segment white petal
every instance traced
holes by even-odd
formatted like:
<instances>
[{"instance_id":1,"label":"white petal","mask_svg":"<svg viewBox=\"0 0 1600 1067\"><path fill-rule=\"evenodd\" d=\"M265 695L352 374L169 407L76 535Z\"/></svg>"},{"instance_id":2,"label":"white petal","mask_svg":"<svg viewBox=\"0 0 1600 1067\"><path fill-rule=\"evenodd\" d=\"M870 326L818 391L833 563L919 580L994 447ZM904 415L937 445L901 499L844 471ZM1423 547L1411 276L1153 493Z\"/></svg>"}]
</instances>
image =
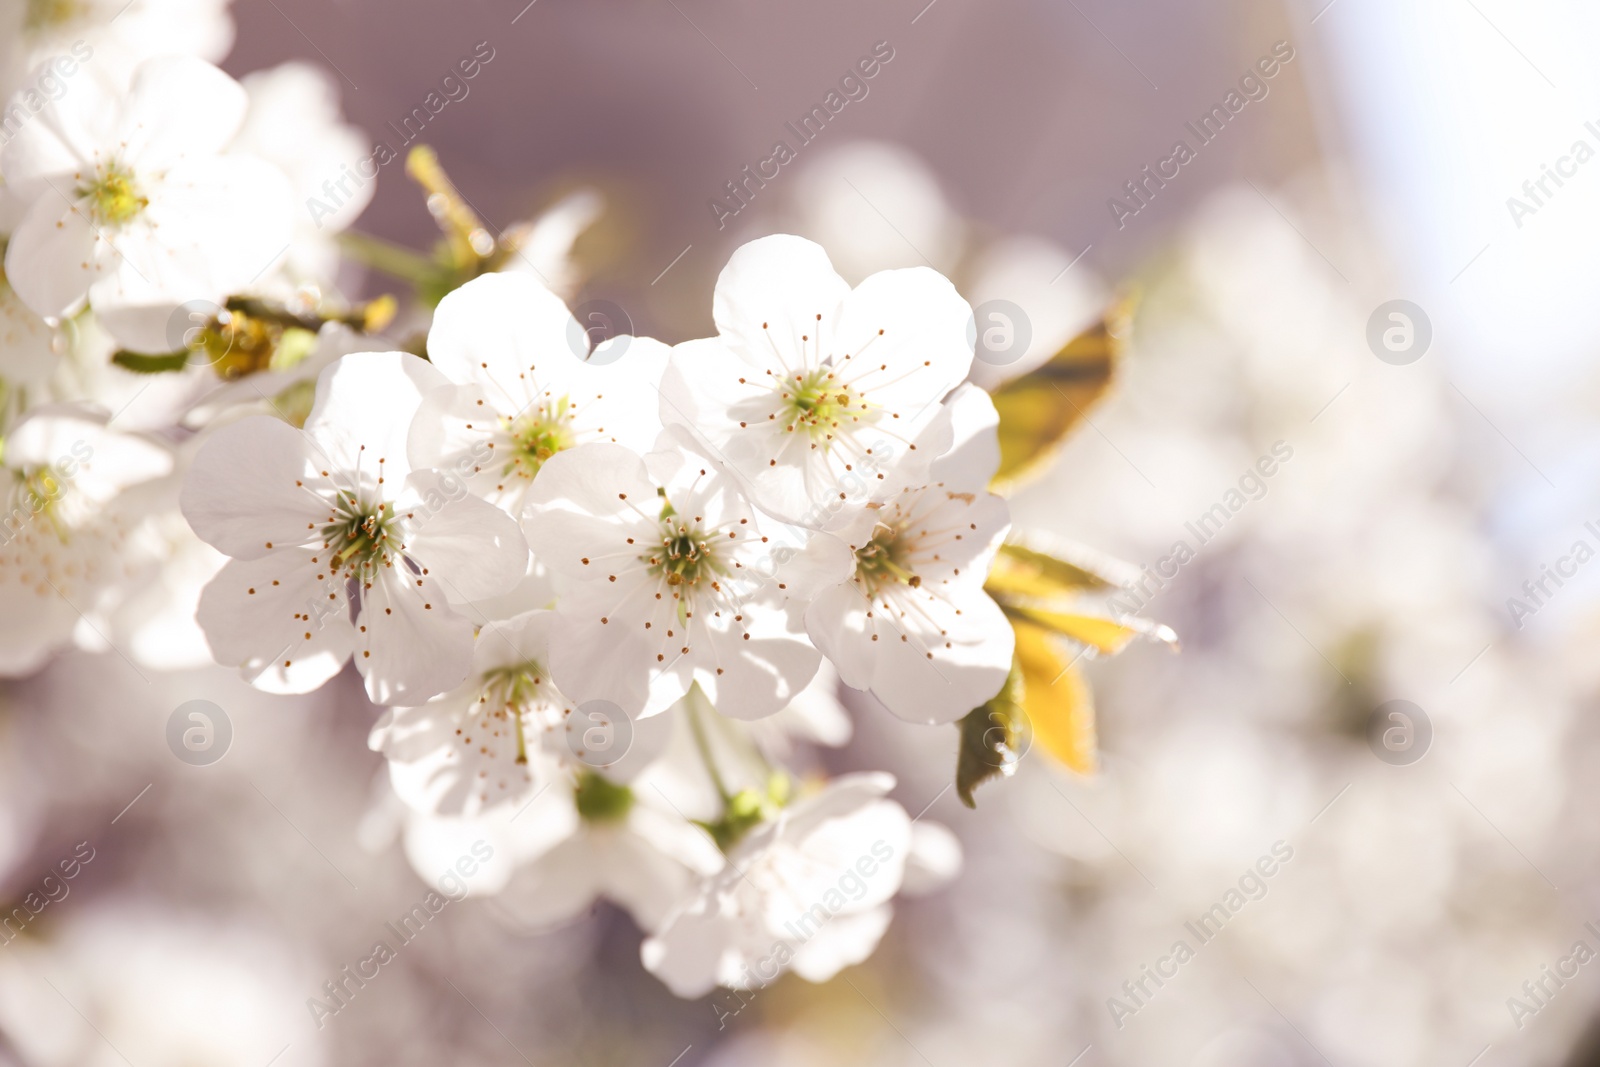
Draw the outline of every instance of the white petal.
<instances>
[{"instance_id":1,"label":"white petal","mask_svg":"<svg viewBox=\"0 0 1600 1067\"><path fill-rule=\"evenodd\" d=\"M515 520L495 506L468 494L463 484L434 470L413 471L406 479L405 490L396 503L397 514L403 516L402 537L407 555L417 560L428 571L428 577L442 586L450 601L457 604L495 595L515 585L525 574L529 549Z\"/></svg>"},{"instance_id":2,"label":"white petal","mask_svg":"<svg viewBox=\"0 0 1600 1067\"><path fill-rule=\"evenodd\" d=\"M959 839L946 827L936 822L920 820L912 824L910 845L901 893L910 897L932 892L946 885L960 873L963 865L963 852Z\"/></svg>"},{"instance_id":3,"label":"white petal","mask_svg":"<svg viewBox=\"0 0 1600 1067\"><path fill-rule=\"evenodd\" d=\"M360 469L369 486L375 485L382 463L382 477L396 492L410 470L406 444L410 423L426 391L448 384L437 368L412 354L396 352L348 354L328 366L318 378L314 405L304 427L316 443L313 460L329 463L347 471Z\"/></svg>"},{"instance_id":4,"label":"white petal","mask_svg":"<svg viewBox=\"0 0 1600 1067\"><path fill-rule=\"evenodd\" d=\"M308 457L304 433L273 416L252 416L210 432L194 456L180 496L180 508L198 537L235 559L258 559L278 548L293 545L321 544L322 536L315 526L329 517L329 507L317 492L325 483Z\"/></svg>"},{"instance_id":5,"label":"white petal","mask_svg":"<svg viewBox=\"0 0 1600 1067\"><path fill-rule=\"evenodd\" d=\"M820 926L816 933L797 948L790 965L795 974L815 984L828 981L845 968L865 961L877 947L892 917L892 908L886 904L861 913L835 915Z\"/></svg>"},{"instance_id":6,"label":"white petal","mask_svg":"<svg viewBox=\"0 0 1600 1067\"><path fill-rule=\"evenodd\" d=\"M465 679L473 655L473 622L451 610L439 587L414 588L413 583L419 579L398 565L381 571L378 579L362 591L362 605L357 621L355 661L365 680L367 693L374 703L386 705L416 705L457 686Z\"/></svg>"},{"instance_id":7,"label":"white petal","mask_svg":"<svg viewBox=\"0 0 1600 1067\"><path fill-rule=\"evenodd\" d=\"M185 56L164 56L146 61L137 70L124 105L119 132L128 159L141 168L164 168L186 158L213 154L222 150L235 135L244 118L248 104L246 93L240 84L209 62Z\"/></svg>"},{"instance_id":8,"label":"white petal","mask_svg":"<svg viewBox=\"0 0 1600 1067\"><path fill-rule=\"evenodd\" d=\"M52 466L63 479L96 500L106 501L122 489L169 474L173 466L172 453L165 447L137 436L107 430L105 417L65 406L37 407L13 429L5 441L6 464L17 471Z\"/></svg>"},{"instance_id":9,"label":"white petal","mask_svg":"<svg viewBox=\"0 0 1600 1067\"><path fill-rule=\"evenodd\" d=\"M457 384L478 383L493 399L494 406L508 415L518 413L539 393L537 384L552 373L566 369L564 363L579 365L588 353L588 340L561 300L529 274L493 273L480 276L448 294L438 305L428 339L428 356L446 377Z\"/></svg>"},{"instance_id":10,"label":"white petal","mask_svg":"<svg viewBox=\"0 0 1600 1067\"><path fill-rule=\"evenodd\" d=\"M757 366L793 369L803 365L809 352L809 366L819 362L815 355L822 345L818 325L820 321L831 332L836 322L837 309L849 292L849 285L837 274L822 247L800 237L779 234L749 242L736 250L719 276L714 292L713 317L723 341Z\"/></svg>"},{"instance_id":11,"label":"white petal","mask_svg":"<svg viewBox=\"0 0 1600 1067\"><path fill-rule=\"evenodd\" d=\"M11 237L4 256L7 281L17 296L32 310L41 317L56 318L72 315L82 307L92 285L116 267L117 257L89 223L85 209L49 190L32 205Z\"/></svg>"},{"instance_id":12,"label":"white petal","mask_svg":"<svg viewBox=\"0 0 1600 1067\"><path fill-rule=\"evenodd\" d=\"M312 549L277 550L260 559L230 561L205 588L198 603L197 617L215 657L222 665L239 667L256 688L275 693L305 693L317 688L336 674L350 656L353 638L342 581L332 580L312 560Z\"/></svg>"},{"instance_id":13,"label":"white petal","mask_svg":"<svg viewBox=\"0 0 1600 1067\"><path fill-rule=\"evenodd\" d=\"M932 405L965 379L974 354L966 333L972 310L948 280L930 268L916 267L879 272L864 280L844 301L835 336L836 363L847 368L844 377L866 393L868 400L901 414L895 429L909 435L932 418Z\"/></svg>"},{"instance_id":14,"label":"white petal","mask_svg":"<svg viewBox=\"0 0 1600 1067\"><path fill-rule=\"evenodd\" d=\"M738 606L744 624L706 625L703 634L690 630L698 644L695 677L720 713L736 719L758 719L779 711L804 689L815 674L822 656L804 634L801 618L802 606L798 602L787 608L752 600Z\"/></svg>"},{"instance_id":15,"label":"white petal","mask_svg":"<svg viewBox=\"0 0 1600 1067\"><path fill-rule=\"evenodd\" d=\"M806 610L806 626L811 639L837 670L842 683L854 689L865 690L870 688L874 678L879 641L873 641L874 630L867 615L871 606L865 595L852 580L821 592Z\"/></svg>"},{"instance_id":16,"label":"white petal","mask_svg":"<svg viewBox=\"0 0 1600 1067\"><path fill-rule=\"evenodd\" d=\"M908 589L901 593L918 607L878 612L878 651L871 690L894 715L911 722L938 723L954 722L995 695L1003 685L1011 667L1015 636L1003 612L977 583L950 586L938 596Z\"/></svg>"},{"instance_id":17,"label":"white petal","mask_svg":"<svg viewBox=\"0 0 1600 1067\"><path fill-rule=\"evenodd\" d=\"M583 828L519 870L507 888L504 903L508 912L528 927L536 929L567 921L588 910L594 903L601 890L601 875L590 834Z\"/></svg>"},{"instance_id":18,"label":"white petal","mask_svg":"<svg viewBox=\"0 0 1600 1067\"><path fill-rule=\"evenodd\" d=\"M944 402L941 420L949 423L951 440L930 467L930 478L944 484L953 491L984 492L998 470L1001 458L998 436L999 415L987 392L971 384L963 384Z\"/></svg>"}]
</instances>

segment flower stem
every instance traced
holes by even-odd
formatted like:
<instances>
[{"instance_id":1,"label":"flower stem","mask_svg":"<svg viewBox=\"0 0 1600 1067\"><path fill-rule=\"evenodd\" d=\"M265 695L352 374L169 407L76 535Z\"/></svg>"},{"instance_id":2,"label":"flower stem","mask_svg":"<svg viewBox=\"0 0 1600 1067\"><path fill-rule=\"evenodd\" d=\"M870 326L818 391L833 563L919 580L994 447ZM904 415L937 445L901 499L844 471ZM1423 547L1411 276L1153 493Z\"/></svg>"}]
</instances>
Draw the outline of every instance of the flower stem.
<instances>
[{"instance_id":1,"label":"flower stem","mask_svg":"<svg viewBox=\"0 0 1600 1067\"><path fill-rule=\"evenodd\" d=\"M688 701L689 721L697 749L706 768L711 781L725 808L733 797L725 783L717 766L702 719L703 709L708 703L697 683L691 690Z\"/></svg>"}]
</instances>

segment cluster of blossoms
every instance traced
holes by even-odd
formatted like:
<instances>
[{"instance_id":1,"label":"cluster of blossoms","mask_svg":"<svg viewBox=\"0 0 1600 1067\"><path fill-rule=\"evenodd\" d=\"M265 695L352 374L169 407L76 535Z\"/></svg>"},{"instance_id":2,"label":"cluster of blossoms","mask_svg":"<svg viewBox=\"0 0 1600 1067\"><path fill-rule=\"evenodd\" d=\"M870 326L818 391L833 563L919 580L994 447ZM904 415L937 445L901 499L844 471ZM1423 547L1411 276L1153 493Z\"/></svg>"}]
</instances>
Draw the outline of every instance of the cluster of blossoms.
<instances>
[{"instance_id":1,"label":"cluster of blossoms","mask_svg":"<svg viewBox=\"0 0 1600 1067\"><path fill-rule=\"evenodd\" d=\"M886 928L893 897L937 887L961 865L955 837L887 798L896 782L884 772L822 777L814 749L850 739L842 686L910 723L987 725L988 705L1014 689L1021 650L1010 614L985 586L1010 527L1007 504L988 488L1002 464L997 406L973 378L974 313L947 278L926 266L881 271L851 288L817 243L778 234L739 247L714 286L715 336L670 345L642 336L593 341L568 308L571 240L596 211L589 193L496 237L485 231L422 149L408 161L448 239L417 286L416 334L403 345L381 337L395 302L350 303L337 290L338 234L363 208L370 183L332 219L296 210L363 147L324 75L297 63L237 81L215 66L232 35L221 7L198 0L136 0L124 10L32 3L0 71L12 94L0 117L0 436L6 509L0 536L0 673L20 677L68 646L113 651L135 670L223 664L268 694L308 694L353 667L381 716L370 737L407 812L405 846L418 872L434 871L468 841L493 838L498 859L474 885L534 927L573 917L604 896L627 909L647 933L642 962L680 996L765 984L787 969L818 981L869 955ZM192 6L183 36L157 31Z\"/></svg>"},{"instance_id":2,"label":"cluster of blossoms","mask_svg":"<svg viewBox=\"0 0 1600 1067\"><path fill-rule=\"evenodd\" d=\"M593 350L562 300L527 273L487 273L441 300L427 338L427 360L401 352L347 354L323 369L303 428L271 415L244 416L203 433L180 495L183 514L201 539L230 558L200 597L198 619L217 658L274 693L318 688L353 659L372 702L390 707L372 740L389 758L396 792L423 816L457 822L416 828L416 848L482 829L458 821L504 818L505 852L530 861L515 893L544 921L585 909L598 892L619 899L651 933L644 962L680 994L743 983L746 964L786 944L802 974L825 978L875 945L914 851L912 825L883 774L843 778L802 796L770 753L776 738L806 722L761 733L742 726L831 695L837 677L908 720L948 724L994 696L1011 670L1013 631L983 585L1009 521L1005 504L986 489L999 461L994 405L968 384L967 305L944 278L924 268L883 273L851 290L812 242L776 235L738 249L716 285L716 337L674 345L620 336ZM832 909L823 897L865 855L873 869L872 886ZM679 801L661 774L689 785ZM814 906L816 932L794 922ZM674 756L675 729L689 740Z\"/></svg>"}]
</instances>

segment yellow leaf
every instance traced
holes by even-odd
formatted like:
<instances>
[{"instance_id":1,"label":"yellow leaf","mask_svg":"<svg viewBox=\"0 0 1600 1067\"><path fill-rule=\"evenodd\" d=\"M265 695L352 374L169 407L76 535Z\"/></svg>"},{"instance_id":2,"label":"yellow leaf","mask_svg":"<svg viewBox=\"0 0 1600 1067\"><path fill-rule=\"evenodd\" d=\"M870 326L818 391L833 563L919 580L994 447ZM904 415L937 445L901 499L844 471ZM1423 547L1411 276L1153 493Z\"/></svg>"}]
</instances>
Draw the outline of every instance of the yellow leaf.
<instances>
[{"instance_id":1,"label":"yellow leaf","mask_svg":"<svg viewBox=\"0 0 1600 1067\"><path fill-rule=\"evenodd\" d=\"M1041 366L999 387L991 394L999 415L1001 462L994 484L1011 484L1039 471L1086 412L1108 388L1117 361L1125 345L1131 313L1132 299L1121 299L1092 328L1072 339Z\"/></svg>"},{"instance_id":2,"label":"yellow leaf","mask_svg":"<svg viewBox=\"0 0 1600 1067\"><path fill-rule=\"evenodd\" d=\"M1097 615L1055 610L1011 603L1003 606L1014 622L1026 622L1089 646L1099 653L1114 654L1121 651L1127 643L1148 629L1139 625L1140 620L1129 619L1121 622Z\"/></svg>"},{"instance_id":3,"label":"yellow leaf","mask_svg":"<svg viewBox=\"0 0 1600 1067\"><path fill-rule=\"evenodd\" d=\"M1087 592L1106 592L1122 587L1138 577L1138 568L1084 546L1034 533L1023 535L1014 533L1013 538L1002 545L990 571L988 582L992 593L1033 598L1076 597Z\"/></svg>"},{"instance_id":4,"label":"yellow leaf","mask_svg":"<svg viewBox=\"0 0 1600 1067\"><path fill-rule=\"evenodd\" d=\"M1022 673L1022 706L1027 715L1034 745L1041 747L1061 763L1079 774L1090 775L1096 772L1096 734L1092 694L1086 681L1046 630L1024 623L1015 623L1016 657Z\"/></svg>"}]
</instances>

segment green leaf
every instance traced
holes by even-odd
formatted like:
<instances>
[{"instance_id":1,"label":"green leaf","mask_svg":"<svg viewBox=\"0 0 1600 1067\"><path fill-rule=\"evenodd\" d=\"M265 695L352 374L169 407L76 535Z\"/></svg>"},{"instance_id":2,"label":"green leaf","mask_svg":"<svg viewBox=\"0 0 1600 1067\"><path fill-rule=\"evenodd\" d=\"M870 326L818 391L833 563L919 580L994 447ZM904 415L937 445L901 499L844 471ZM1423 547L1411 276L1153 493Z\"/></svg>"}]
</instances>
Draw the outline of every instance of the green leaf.
<instances>
[{"instance_id":1,"label":"green leaf","mask_svg":"<svg viewBox=\"0 0 1600 1067\"><path fill-rule=\"evenodd\" d=\"M962 718L958 724L960 736L956 772L956 789L963 803L970 808L976 808L973 792L977 785L995 776L1009 776L1026 749L1031 735L1027 716L1021 705L1023 681L1020 665L1016 661L1000 693Z\"/></svg>"},{"instance_id":2,"label":"green leaf","mask_svg":"<svg viewBox=\"0 0 1600 1067\"><path fill-rule=\"evenodd\" d=\"M182 371L188 364L190 353L186 350L162 354L142 354L120 349L112 357L112 363L134 373L151 374Z\"/></svg>"}]
</instances>

